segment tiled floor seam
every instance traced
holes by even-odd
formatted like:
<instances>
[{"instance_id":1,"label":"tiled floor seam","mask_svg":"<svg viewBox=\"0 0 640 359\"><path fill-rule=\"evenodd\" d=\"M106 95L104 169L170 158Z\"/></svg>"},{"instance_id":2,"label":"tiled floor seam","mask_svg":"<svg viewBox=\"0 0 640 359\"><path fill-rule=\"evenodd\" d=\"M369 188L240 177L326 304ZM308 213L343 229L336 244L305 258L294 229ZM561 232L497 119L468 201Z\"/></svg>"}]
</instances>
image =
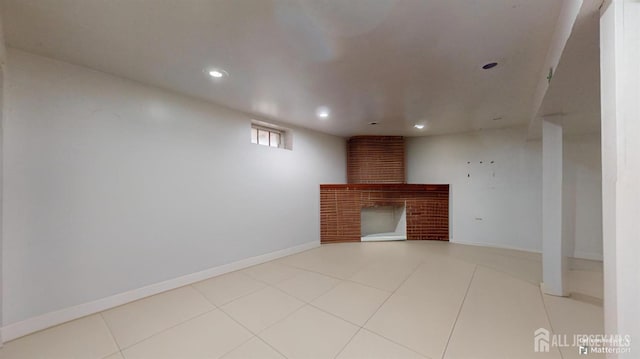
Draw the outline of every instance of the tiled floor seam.
<instances>
[{"instance_id":1,"label":"tiled floor seam","mask_svg":"<svg viewBox=\"0 0 640 359\"><path fill-rule=\"evenodd\" d=\"M346 281L357 284L365 286L373 289L380 290L387 292L395 293L395 292L404 282L409 277L424 263L423 259L402 282L392 291L385 289L377 287L364 283L353 280L349 278L343 278L337 277L324 273L303 268L290 265L291 267L313 273L325 276L341 281ZM357 273L357 272L353 274L355 275Z\"/></svg>"},{"instance_id":2,"label":"tiled floor seam","mask_svg":"<svg viewBox=\"0 0 640 359\"><path fill-rule=\"evenodd\" d=\"M328 289L311 300L310 301L304 300L306 299L299 298L296 296L288 293L282 289L278 287L277 288L277 284L271 285L269 285L270 287L279 291L286 295L296 299L304 303L305 304L311 304L311 302L327 293L332 290L336 287L341 283L339 280L338 282L334 284Z\"/></svg>"},{"instance_id":3,"label":"tiled floor seam","mask_svg":"<svg viewBox=\"0 0 640 359\"><path fill-rule=\"evenodd\" d=\"M230 350L219 357L220 358L224 358L224 357L248 342L254 338L256 338L263 342L285 358L288 358L276 348L264 340L260 337L259 337L258 333L255 333L228 313L221 308L219 308L221 312L253 335L245 341ZM298 307L294 312L300 309ZM262 330L261 332L267 329L268 327Z\"/></svg>"},{"instance_id":4,"label":"tiled floor seam","mask_svg":"<svg viewBox=\"0 0 640 359\"><path fill-rule=\"evenodd\" d=\"M254 337L256 338L268 346L281 355L282 355L283 358L287 359L288 357L281 352L276 348L259 336L257 335Z\"/></svg>"},{"instance_id":5,"label":"tiled floor seam","mask_svg":"<svg viewBox=\"0 0 640 359\"><path fill-rule=\"evenodd\" d=\"M364 327L359 324L355 323L347 319L341 317L324 309L317 306L311 303L307 303L307 305L322 312L332 316L336 318L346 322L359 328L363 328Z\"/></svg>"},{"instance_id":6,"label":"tiled floor seam","mask_svg":"<svg viewBox=\"0 0 640 359\"><path fill-rule=\"evenodd\" d=\"M230 350L223 354L218 357L219 358L223 358L230 353L235 350L246 344L252 339L257 337L257 335L242 324L233 317L223 310L221 309L223 308L218 308L222 314L226 315L226 316L237 324L242 327L252 335L244 341L234 347Z\"/></svg>"},{"instance_id":7,"label":"tiled floor seam","mask_svg":"<svg viewBox=\"0 0 640 359\"><path fill-rule=\"evenodd\" d=\"M131 348L136 345L141 343L149 339L167 331L183 324L200 317L219 309L214 307L215 308L205 311L187 319L168 327L161 330L136 342L125 347L119 347L121 346L116 342L121 352Z\"/></svg>"},{"instance_id":8,"label":"tiled floor seam","mask_svg":"<svg viewBox=\"0 0 640 359\"><path fill-rule=\"evenodd\" d=\"M544 294L540 286L538 286L538 292L540 296L540 301L541 299L545 315L549 324L549 328L552 334L553 333L558 334L553 327L553 323L552 323L550 315L549 315L546 303L544 299ZM563 359L564 358L561 350L559 348L558 351L561 359Z\"/></svg>"},{"instance_id":9,"label":"tiled floor seam","mask_svg":"<svg viewBox=\"0 0 640 359\"><path fill-rule=\"evenodd\" d=\"M260 334L263 333L270 328L283 321L291 316L295 313L301 310L307 306L310 306L310 304L305 302L303 305L270 325L264 328L257 334L255 334L256 337L278 352L281 355L285 358L289 358L287 356L282 353L276 348L268 342L261 337ZM254 332L249 331L252 333Z\"/></svg>"},{"instance_id":10,"label":"tiled floor seam","mask_svg":"<svg viewBox=\"0 0 640 359\"><path fill-rule=\"evenodd\" d=\"M372 317L373 318L384 305L397 291L419 268L425 261L421 261L413 270L397 287L378 307L374 313L365 321L358 332L361 330L367 331L379 336L395 344L419 355L427 359L433 359L426 355L416 351L416 350L383 335L365 327ZM371 287L371 288L378 289L378 288Z\"/></svg>"},{"instance_id":11,"label":"tiled floor seam","mask_svg":"<svg viewBox=\"0 0 640 359\"><path fill-rule=\"evenodd\" d=\"M124 359L124 354L123 356L122 351L118 350L118 351L112 353L101 358L101 359L105 359L110 357L116 354L120 354Z\"/></svg>"},{"instance_id":12,"label":"tiled floor seam","mask_svg":"<svg viewBox=\"0 0 640 359\"><path fill-rule=\"evenodd\" d=\"M467 298L468 293L473 282L478 266L478 264L474 265L474 270L469 281L469 283L465 292L465 294L458 310L458 312L455 319L450 331L444 350L442 354L442 358L444 358L446 354L449 345L460 315L464 306L464 304Z\"/></svg>"},{"instance_id":13,"label":"tiled floor seam","mask_svg":"<svg viewBox=\"0 0 640 359\"><path fill-rule=\"evenodd\" d=\"M290 313L286 315L280 319L269 325L264 328L257 333L255 335L261 338L260 335L270 328L283 321L307 306L311 306L310 304L305 302L304 304Z\"/></svg>"},{"instance_id":14,"label":"tiled floor seam","mask_svg":"<svg viewBox=\"0 0 640 359\"><path fill-rule=\"evenodd\" d=\"M397 286L395 290L393 290L389 296L380 304L376 310L365 322L362 326L363 327L367 326L366 325L372 317L376 315L380 309L397 291L411 276L415 274L415 273L420 267L424 261L421 261L411 272L410 274L406 276L402 282Z\"/></svg>"},{"instance_id":15,"label":"tiled floor seam","mask_svg":"<svg viewBox=\"0 0 640 359\"><path fill-rule=\"evenodd\" d=\"M214 303L201 291L193 284L190 284L194 289L204 296L207 301L208 302L214 306L214 307L219 308L232 302L244 297L255 293L265 288L267 285L264 286L256 289L251 290L251 291L230 300L226 302L222 303L218 306L218 305ZM254 279L246 274L242 273L240 273L248 277L253 280L260 282L262 284L266 284L266 283ZM218 277L219 276L217 276L210 278L210 279Z\"/></svg>"},{"instance_id":16,"label":"tiled floor seam","mask_svg":"<svg viewBox=\"0 0 640 359\"><path fill-rule=\"evenodd\" d=\"M427 355L419 352L414 349L396 341L393 339L389 338L382 334L376 332L370 329L363 327L361 329L369 332L373 334L381 337L399 346L425 358L426 359L434 359Z\"/></svg>"},{"instance_id":17,"label":"tiled floor seam","mask_svg":"<svg viewBox=\"0 0 640 359\"><path fill-rule=\"evenodd\" d=\"M302 267L297 266L290 264L284 264L293 268L306 271L309 272L326 276L334 279L341 280L347 280L347 279L339 277L337 277L333 275ZM352 274L353 275L363 268L360 268L359 270Z\"/></svg>"},{"instance_id":18,"label":"tiled floor seam","mask_svg":"<svg viewBox=\"0 0 640 359\"><path fill-rule=\"evenodd\" d=\"M214 308L218 308L218 306L206 297L207 296L194 285L196 283L191 283L193 284L186 285L188 286L195 290L198 294L202 296L206 301L207 302L214 306ZM182 288L181 286L180 288L176 288L178 289Z\"/></svg>"},{"instance_id":19,"label":"tiled floor seam","mask_svg":"<svg viewBox=\"0 0 640 359\"><path fill-rule=\"evenodd\" d=\"M480 266L506 275L510 277L524 282L534 286L539 286L539 283L537 284L528 280L523 279L520 277L501 269L499 269L485 265L486 264L473 263L477 266Z\"/></svg>"},{"instance_id":20,"label":"tiled floor seam","mask_svg":"<svg viewBox=\"0 0 640 359\"><path fill-rule=\"evenodd\" d=\"M360 327L359 328L349 339L336 354L335 356L334 354L334 359L338 357L351 342L362 329L364 328Z\"/></svg>"},{"instance_id":21,"label":"tiled floor seam","mask_svg":"<svg viewBox=\"0 0 640 359\"><path fill-rule=\"evenodd\" d=\"M117 351L110 354L104 357L103 359L113 355L117 353L119 353L124 357L122 353L122 351L118 342L115 337L111 328L106 320L103 315L104 311L98 313L101 319L104 323L108 330L108 331L112 338L118 349Z\"/></svg>"},{"instance_id":22,"label":"tiled floor seam","mask_svg":"<svg viewBox=\"0 0 640 359\"><path fill-rule=\"evenodd\" d=\"M272 346L261 338L247 327L238 321L228 313L224 311L221 307L216 308L233 321L249 332L252 335L248 339L242 342L217 358L223 358L229 354L243 345L246 344L253 339L256 338L264 343L273 349L285 358L288 358L283 354L276 348Z\"/></svg>"},{"instance_id":23,"label":"tiled floor seam","mask_svg":"<svg viewBox=\"0 0 640 359\"><path fill-rule=\"evenodd\" d=\"M309 304L303 301L299 300L303 303L302 305L294 310L290 313L286 315L282 318L267 326L263 328L259 331L255 332L244 325L234 318L231 313L226 312L222 307L218 307L222 312L251 333L255 336L259 336L259 334L263 332L272 326L278 323L288 317L302 308ZM277 288L271 287L274 289L279 290L283 293L288 296L294 297L284 292ZM234 301L227 303L228 304L232 303Z\"/></svg>"}]
</instances>

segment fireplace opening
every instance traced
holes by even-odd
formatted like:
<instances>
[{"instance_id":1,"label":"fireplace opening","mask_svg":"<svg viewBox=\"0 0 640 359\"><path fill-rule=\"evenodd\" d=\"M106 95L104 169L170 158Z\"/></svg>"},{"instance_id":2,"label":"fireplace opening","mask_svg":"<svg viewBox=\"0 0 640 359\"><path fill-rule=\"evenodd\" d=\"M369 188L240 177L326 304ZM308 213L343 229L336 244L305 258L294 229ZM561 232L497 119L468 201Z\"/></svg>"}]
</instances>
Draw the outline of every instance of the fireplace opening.
<instances>
[{"instance_id":1,"label":"fireplace opening","mask_svg":"<svg viewBox=\"0 0 640 359\"><path fill-rule=\"evenodd\" d=\"M406 240L406 209L405 205L385 205L383 206L365 207L361 209L361 241L379 241L402 240Z\"/></svg>"}]
</instances>

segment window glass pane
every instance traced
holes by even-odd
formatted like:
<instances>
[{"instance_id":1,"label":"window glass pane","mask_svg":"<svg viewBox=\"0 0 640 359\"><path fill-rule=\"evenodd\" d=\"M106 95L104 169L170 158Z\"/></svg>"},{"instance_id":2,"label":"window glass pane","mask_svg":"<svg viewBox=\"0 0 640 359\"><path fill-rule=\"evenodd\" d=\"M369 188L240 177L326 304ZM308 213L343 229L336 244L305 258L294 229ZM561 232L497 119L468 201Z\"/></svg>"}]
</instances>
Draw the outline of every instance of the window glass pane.
<instances>
[{"instance_id":1,"label":"window glass pane","mask_svg":"<svg viewBox=\"0 0 640 359\"><path fill-rule=\"evenodd\" d=\"M268 146L269 144L269 132L264 130L258 130L258 142L260 145L264 145Z\"/></svg>"},{"instance_id":2,"label":"window glass pane","mask_svg":"<svg viewBox=\"0 0 640 359\"><path fill-rule=\"evenodd\" d=\"M272 132L270 132L270 146L273 147L280 147L280 133Z\"/></svg>"},{"instance_id":3,"label":"window glass pane","mask_svg":"<svg viewBox=\"0 0 640 359\"><path fill-rule=\"evenodd\" d=\"M258 130L255 128L251 128L251 143L257 144L258 142Z\"/></svg>"}]
</instances>

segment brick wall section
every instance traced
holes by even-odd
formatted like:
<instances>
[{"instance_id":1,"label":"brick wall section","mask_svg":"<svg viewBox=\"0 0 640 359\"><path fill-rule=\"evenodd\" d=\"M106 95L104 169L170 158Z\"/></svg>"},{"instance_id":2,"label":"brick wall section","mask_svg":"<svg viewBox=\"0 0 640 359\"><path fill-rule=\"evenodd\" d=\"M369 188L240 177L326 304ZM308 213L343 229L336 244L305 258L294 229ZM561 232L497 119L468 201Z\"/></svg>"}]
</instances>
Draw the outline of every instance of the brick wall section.
<instances>
[{"instance_id":1,"label":"brick wall section","mask_svg":"<svg viewBox=\"0 0 640 359\"><path fill-rule=\"evenodd\" d=\"M422 240L429 239L445 241L449 239L449 185L395 184L348 184L346 185L320 185L321 223L321 243L360 241L361 218L360 211L362 207L387 206L402 205L406 203L407 224L407 240Z\"/></svg>"},{"instance_id":2,"label":"brick wall section","mask_svg":"<svg viewBox=\"0 0 640 359\"><path fill-rule=\"evenodd\" d=\"M403 136L355 136L348 139L347 154L347 182L357 184L378 183L405 183L405 149Z\"/></svg>"}]
</instances>

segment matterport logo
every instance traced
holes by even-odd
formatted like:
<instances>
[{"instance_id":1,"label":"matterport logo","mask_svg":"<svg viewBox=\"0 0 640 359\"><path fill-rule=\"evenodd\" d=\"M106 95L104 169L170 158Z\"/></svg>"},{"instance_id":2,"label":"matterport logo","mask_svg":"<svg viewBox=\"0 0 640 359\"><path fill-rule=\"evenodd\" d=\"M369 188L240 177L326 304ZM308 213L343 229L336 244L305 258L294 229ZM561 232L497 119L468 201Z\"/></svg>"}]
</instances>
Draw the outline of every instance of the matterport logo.
<instances>
[{"instance_id":1,"label":"matterport logo","mask_svg":"<svg viewBox=\"0 0 640 359\"><path fill-rule=\"evenodd\" d=\"M552 334L547 328L538 328L534 333L534 352L548 352L553 348L569 348L573 347L580 355L597 354L622 354L631 353L631 335L626 335L614 334L610 335L604 334L576 334L572 335L560 334Z\"/></svg>"}]
</instances>

